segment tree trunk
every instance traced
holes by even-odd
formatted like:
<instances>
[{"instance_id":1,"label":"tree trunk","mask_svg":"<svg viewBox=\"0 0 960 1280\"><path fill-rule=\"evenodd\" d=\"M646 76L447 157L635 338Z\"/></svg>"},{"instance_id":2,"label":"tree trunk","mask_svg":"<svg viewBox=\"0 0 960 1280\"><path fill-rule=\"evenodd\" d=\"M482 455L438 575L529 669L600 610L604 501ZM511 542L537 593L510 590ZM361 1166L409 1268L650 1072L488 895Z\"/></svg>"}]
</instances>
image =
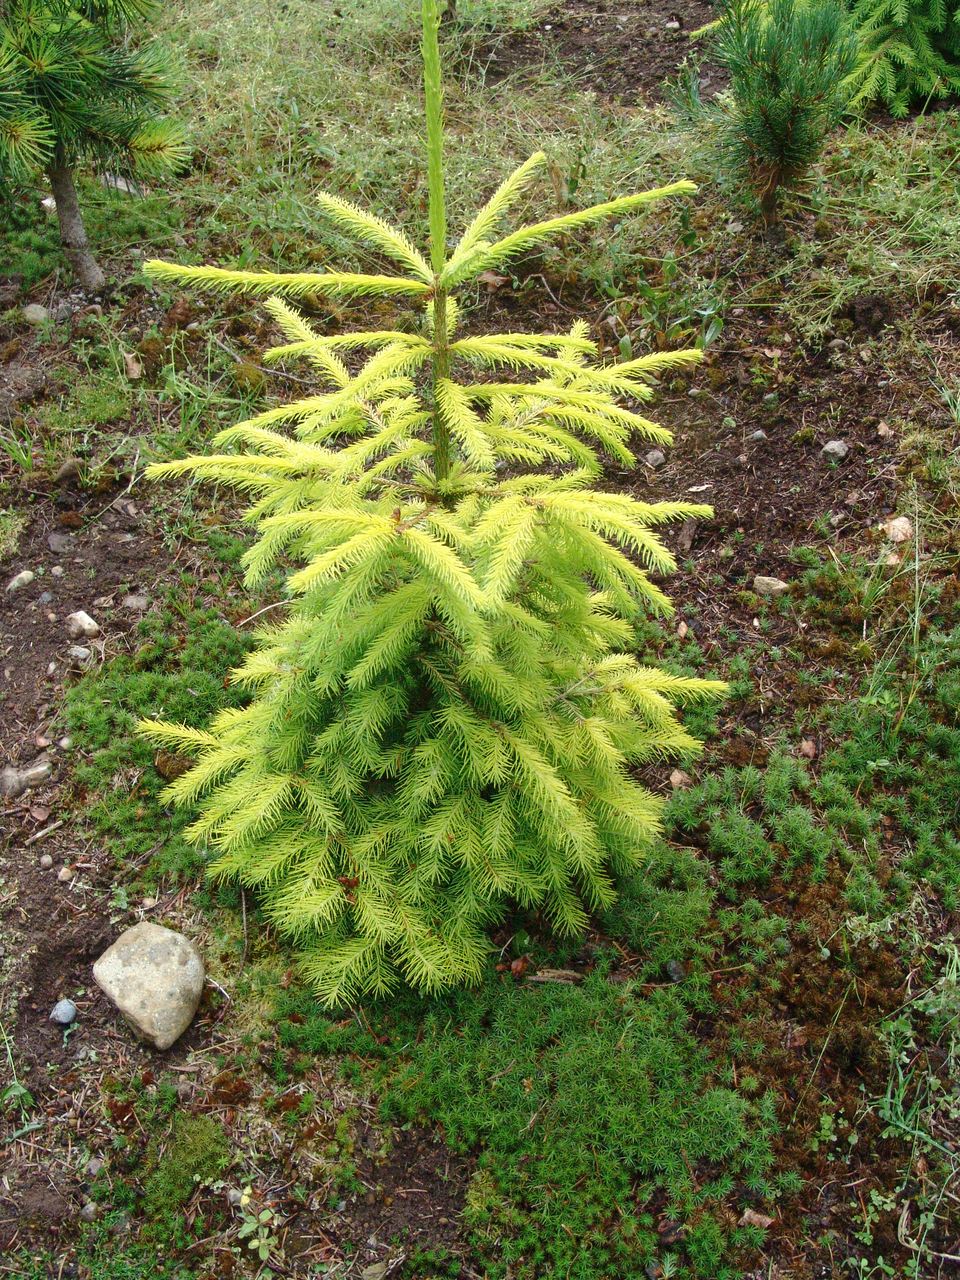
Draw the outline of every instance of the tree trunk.
<instances>
[{"instance_id":1,"label":"tree trunk","mask_svg":"<svg viewBox=\"0 0 960 1280\"><path fill-rule=\"evenodd\" d=\"M62 148L58 146L48 172L58 216L62 245L80 284L87 292L95 293L103 289L106 283L106 276L90 250L71 169L65 158Z\"/></svg>"}]
</instances>

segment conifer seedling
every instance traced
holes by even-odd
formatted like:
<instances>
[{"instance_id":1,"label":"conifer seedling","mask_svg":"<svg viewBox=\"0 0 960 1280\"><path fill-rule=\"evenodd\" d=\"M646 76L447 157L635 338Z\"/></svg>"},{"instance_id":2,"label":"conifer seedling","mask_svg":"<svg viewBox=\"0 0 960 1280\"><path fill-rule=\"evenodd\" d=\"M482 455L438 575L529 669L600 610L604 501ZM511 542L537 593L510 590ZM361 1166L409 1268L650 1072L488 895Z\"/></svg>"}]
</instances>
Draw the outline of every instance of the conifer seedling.
<instances>
[{"instance_id":1,"label":"conifer seedling","mask_svg":"<svg viewBox=\"0 0 960 1280\"><path fill-rule=\"evenodd\" d=\"M168 788L172 801L199 810L190 838L211 850L211 873L258 891L266 916L300 948L303 972L330 1006L389 991L401 980L429 992L479 979L489 952L488 930L512 908L537 909L559 932L574 933L613 898L616 879L638 867L658 830L661 803L632 776L637 766L696 751L677 708L722 695L721 682L682 678L642 664L630 653L638 611L668 612L671 605L654 579L675 566L655 530L672 520L710 515L709 507L683 502L650 503L594 488L604 455L630 467L630 438L664 443L670 434L639 412L657 374L696 362L698 351L664 352L605 366L583 322L563 334L473 334L461 320L456 293L485 270L500 269L534 246L694 189L683 181L501 234L501 222L546 159L537 153L501 184L449 251L443 163L442 95L436 0L422 0L430 246L423 254L402 231L332 195L319 198L335 227L391 260L392 273L267 273L149 263L153 277L211 289L259 293L287 341L266 356L308 360L322 385L317 394L258 414L215 437L221 452L152 466L153 477L195 476L243 491L257 536L245 557L247 582L255 587L278 562L292 561L285 618L259 632L256 648L234 677L250 695L247 707L223 711L206 729L146 720L140 728L154 743L194 754L197 763ZM328 298L398 298L419 307L419 326L325 334L290 303Z\"/></svg>"}]
</instances>

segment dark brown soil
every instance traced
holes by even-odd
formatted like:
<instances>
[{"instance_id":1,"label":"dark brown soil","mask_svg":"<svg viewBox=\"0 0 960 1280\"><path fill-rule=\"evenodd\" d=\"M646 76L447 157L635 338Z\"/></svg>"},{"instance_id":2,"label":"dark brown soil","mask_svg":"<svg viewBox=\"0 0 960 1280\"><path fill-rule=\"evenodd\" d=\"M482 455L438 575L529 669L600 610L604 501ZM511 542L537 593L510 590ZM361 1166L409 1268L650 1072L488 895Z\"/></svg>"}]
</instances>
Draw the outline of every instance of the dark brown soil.
<instances>
[{"instance_id":1,"label":"dark brown soil","mask_svg":"<svg viewBox=\"0 0 960 1280\"><path fill-rule=\"evenodd\" d=\"M707 0L679 0L666 6L654 0L571 0L549 10L531 29L495 39L482 49L478 58L492 81L554 65L602 97L628 105L664 100L664 82L674 77L684 60L702 58L702 46L690 36L715 18L715 10ZM718 91L724 83L719 71L704 63L702 85L706 97Z\"/></svg>"}]
</instances>

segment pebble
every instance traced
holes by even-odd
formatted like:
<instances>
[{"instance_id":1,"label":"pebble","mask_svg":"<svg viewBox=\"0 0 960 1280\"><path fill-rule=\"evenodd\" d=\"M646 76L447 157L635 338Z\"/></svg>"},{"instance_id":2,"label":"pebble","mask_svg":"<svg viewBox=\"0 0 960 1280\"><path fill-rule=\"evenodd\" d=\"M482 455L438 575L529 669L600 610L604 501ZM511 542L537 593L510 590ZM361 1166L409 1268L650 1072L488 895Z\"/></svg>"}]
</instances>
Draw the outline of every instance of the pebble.
<instances>
[{"instance_id":1,"label":"pebble","mask_svg":"<svg viewBox=\"0 0 960 1280\"><path fill-rule=\"evenodd\" d=\"M16 574L8 583L6 588L7 592L14 592L30 584L34 580L35 576L33 571L26 569Z\"/></svg>"},{"instance_id":2,"label":"pebble","mask_svg":"<svg viewBox=\"0 0 960 1280\"><path fill-rule=\"evenodd\" d=\"M768 437L767 433L761 429L758 429L746 437L748 442L760 443L766 441Z\"/></svg>"},{"instance_id":3,"label":"pebble","mask_svg":"<svg viewBox=\"0 0 960 1280\"><path fill-rule=\"evenodd\" d=\"M98 1215L98 1206L93 1201L88 1201L82 1207L79 1214L81 1221L88 1223L94 1222Z\"/></svg>"},{"instance_id":4,"label":"pebble","mask_svg":"<svg viewBox=\"0 0 960 1280\"><path fill-rule=\"evenodd\" d=\"M47 544L50 550L55 553L60 554L70 552L75 545L73 537L68 535L55 532L48 535Z\"/></svg>"},{"instance_id":5,"label":"pebble","mask_svg":"<svg viewBox=\"0 0 960 1280\"><path fill-rule=\"evenodd\" d=\"M56 565L50 569L51 576L58 578L62 577L64 573L64 570L62 566Z\"/></svg>"},{"instance_id":6,"label":"pebble","mask_svg":"<svg viewBox=\"0 0 960 1280\"><path fill-rule=\"evenodd\" d=\"M648 466L654 469L658 469L664 465L666 461L666 455L659 449L651 449L645 456L645 461Z\"/></svg>"},{"instance_id":7,"label":"pebble","mask_svg":"<svg viewBox=\"0 0 960 1280\"><path fill-rule=\"evenodd\" d=\"M60 739L57 744L60 749L66 752L71 750L73 746L73 739L69 736L65 736Z\"/></svg>"},{"instance_id":8,"label":"pebble","mask_svg":"<svg viewBox=\"0 0 960 1280\"><path fill-rule=\"evenodd\" d=\"M231 1187L226 1190L226 1199L229 1206L234 1207L239 1207L243 1198L243 1194L241 1190L237 1188Z\"/></svg>"},{"instance_id":9,"label":"pebble","mask_svg":"<svg viewBox=\"0 0 960 1280\"><path fill-rule=\"evenodd\" d=\"M59 870L57 878L60 883L69 883L74 877L74 869L67 865L63 865Z\"/></svg>"},{"instance_id":10,"label":"pebble","mask_svg":"<svg viewBox=\"0 0 960 1280\"><path fill-rule=\"evenodd\" d=\"M54 1005L48 1019L61 1026L69 1026L74 1022L77 1016L77 1007L74 1002L68 999L62 999Z\"/></svg>"},{"instance_id":11,"label":"pebble","mask_svg":"<svg viewBox=\"0 0 960 1280\"><path fill-rule=\"evenodd\" d=\"M39 865L42 870L50 870L53 866L53 859L51 855L47 854L43 854L39 860Z\"/></svg>"},{"instance_id":12,"label":"pebble","mask_svg":"<svg viewBox=\"0 0 960 1280\"><path fill-rule=\"evenodd\" d=\"M77 645L71 645L66 653L68 657L75 666L84 667L91 663L93 656L92 650L88 647Z\"/></svg>"},{"instance_id":13,"label":"pebble","mask_svg":"<svg viewBox=\"0 0 960 1280\"><path fill-rule=\"evenodd\" d=\"M680 962L674 959L670 959L665 966L665 972L672 982L679 982L684 980L687 975L685 966Z\"/></svg>"},{"instance_id":14,"label":"pebble","mask_svg":"<svg viewBox=\"0 0 960 1280\"><path fill-rule=\"evenodd\" d=\"M105 1162L103 1158L95 1156L91 1158L86 1167L86 1173L89 1177L94 1178L100 1174L105 1166Z\"/></svg>"},{"instance_id":15,"label":"pebble","mask_svg":"<svg viewBox=\"0 0 960 1280\"><path fill-rule=\"evenodd\" d=\"M54 598L52 593L48 591L44 591L38 598L38 603L45 605L52 603Z\"/></svg>"},{"instance_id":16,"label":"pebble","mask_svg":"<svg viewBox=\"0 0 960 1280\"><path fill-rule=\"evenodd\" d=\"M789 583L778 578L761 575L755 575L753 582L753 588L756 593L761 595L772 596L780 595L789 590Z\"/></svg>"},{"instance_id":17,"label":"pebble","mask_svg":"<svg viewBox=\"0 0 960 1280\"><path fill-rule=\"evenodd\" d=\"M675 790L686 789L693 785L693 779L689 774L682 770L678 769L674 769L669 776L670 787Z\"/></svg>"},{"instance_id":18,"label":"pebble","mask_svg":"<svg viewBox=\"0 0 960 1280\"><path fill-rule=\"evenodd\" d=\"M877 437L884 440L892 439L895 434L894 430L885 422L881 421L878 426L876 432Z\"/></svg>"},{"instance_id":19,"label":"pebble","mask_svg":"<svg viewBox=\"0 0 960 1280\"><path fill-rule=\"evenodd\" d=\"M142 612L146 611L149 605L149 599L146 595L138 594L130 594L123 597L122 606L127 610Z\"/></svg>"},{"instance_id":20,"label":"pebble","mask_svg":"<svg viewBox=\"0 0 960 1280\"><path fill-rule=\"evenodd\" d=\"M46 672L47 676L53 676L57 669L57 664L52 661L48 664Z\"/></svg>"},{"instance_id":21,"label":"pebble","mask_svg":"<svg viewBox=\"0 0 960 1280\"><path fill-rule=\"evenodd\" d=\"M843 440L836 439L828 441L822 448L821 451L822 456L832 461L842 461L847 457L850 451L849 445Z\"/></svg>"},{"instance_id":22,"label":"pebble","mask_svg":"<svg viewBox=\"0 0 960 1280\"><path fill-rule=\"evenodd\" d=\"M39 327L47 323L50 318L50 313L47 308L39 304L32 303L25 305L22 309L21 314L24 321L31 326Z\"/></svg>"},{"instance_id":23,"label":"pebble","mask_svg":"<svg viewBox=\"0 0 960 1280\"><path fill-rule=\"evenodd\" d=\"M68 615L65 621L68 634L71 638L91 638L99 634L100 628L94 619L82 609Z\"/></svg>"}]
</instances>

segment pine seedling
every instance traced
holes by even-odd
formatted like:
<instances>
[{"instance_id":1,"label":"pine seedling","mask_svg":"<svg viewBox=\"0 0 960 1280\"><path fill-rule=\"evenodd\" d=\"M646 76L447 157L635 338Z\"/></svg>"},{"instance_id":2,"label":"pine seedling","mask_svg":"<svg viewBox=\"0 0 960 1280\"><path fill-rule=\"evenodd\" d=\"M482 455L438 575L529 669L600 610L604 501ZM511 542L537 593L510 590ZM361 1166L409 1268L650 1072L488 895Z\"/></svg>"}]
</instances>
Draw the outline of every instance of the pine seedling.
<instances>
[{"instance_id":1,"label":"pine seedling","mask_svg":"<svg viewBox=\"0 0 960 1280\"><path fill-rule=\"evenodd\" d=\"M166 61L156 44L133 49L129 41L135 29L158 11L157 0L8 0L0 6L0 181L28 181L38 170L47 173L55 200L62 243L80 284L91 292L101 289L107 280L89 247L74 179L76 166L87 163L102 170L108 164L133 177L153 176L176 167L187 154L178 127L157 115L170 100L172 85Z\"/></svg>"},{"instance_id":2,"label":"pine seedling","mask_svg":"<svg viewBox=\"0 0 960 1280\"><path fill-rule=\"evenodd\" d=\"M335 228L390 260L393 273L262 273L151 262L146 269L158 280L269 296L266 306L286 340L265 358L307 360L321 385L316 395L273 408L218 434L218 453L154 465L152 477L190 476L232 486L251 499L247 517L258 533L245 558L247 582L255 587L280 560L293 561L285 619L258 632L256 649L233 677L251 698L246 708L225 710L204 730L148 720L140 728L155 743L194 755L197 763L168 788L171 801L199 809L189 835L212 851L210 871L256 891L273 926L299 946L304 972L328 1005L386 993L402 980L429 992L479 979L489 950L487 931L510 907L537 909L559 932L574 933L613 898L615 880L637 866L660 824L661 803L634 778L635 767L697 750L676 709L722 695L722 683L678 677L639 663L630 651L638 611L671 609L655 578L676 566L656 533L668 521L710 515L710 508L685 502L648 503L593 488L604 455L631 466L631 437L665 443L671 436L640 412L658 373L694 364L698 351L659 353L605 366L583 322L560 334L472 334L460 321L457 290L538 245L695 189L683 181L502 234L503 219L545 162L537 153L501 184L449 252L443 161L442 95L436 0L422 0L430 244L423 254L401 230L333 195L320 199ZM403 299L419 308L419 325L326 335L290 301L371 297Z\"/></svg>"},{"instance_id":3,"label":"pine seedling","mask_svg":"<svg viewBox=\"0 0 960 1280\"><path fill-rule=\"evenodd\" d=\"M860 44L840 0L723 0L719 18L711 27L711 59L730 75L730 89L711 103L702 103L696 78L687 87L683 107L695 125L714 128L720 162L728 176L745 186L757 201L767 226L778 221L781 192L799 185L822 152L829 133L839 124L852 96L851 78L858 61Z\"/></svg>"}]
</instances>

